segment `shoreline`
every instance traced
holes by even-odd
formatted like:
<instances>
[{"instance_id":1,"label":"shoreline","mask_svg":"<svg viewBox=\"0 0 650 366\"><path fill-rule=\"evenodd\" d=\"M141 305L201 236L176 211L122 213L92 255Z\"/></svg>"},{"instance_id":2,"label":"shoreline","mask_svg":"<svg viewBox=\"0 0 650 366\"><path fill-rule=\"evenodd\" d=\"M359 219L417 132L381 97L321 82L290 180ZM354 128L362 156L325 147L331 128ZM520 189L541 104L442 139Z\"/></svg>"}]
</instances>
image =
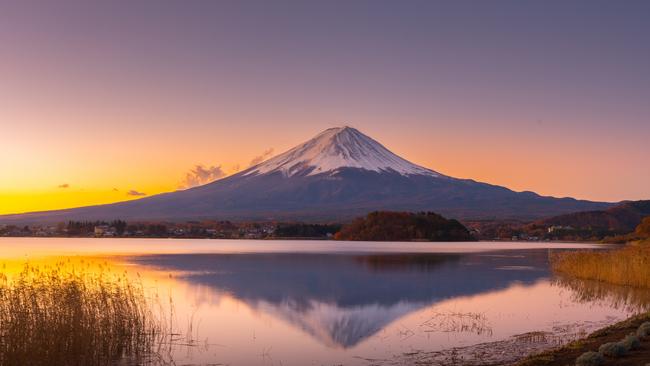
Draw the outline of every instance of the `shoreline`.
<instances>
[{"instance_id":1,"label":"shoreline","mask_svg":"<svg viewBox=\"0 0 650 366\"><path fill-rule=\"evenodd\" d=\"M575 364L575 359L585 352L592 351L598 351L599 346L605 343L619 341L627 335L636 331L639 325L650 320L650 312L646 312L629 318L609 326L596 330L585 337L569 343L561 347L536 354L531 355L511 365L516 366L562 366ZM650 362L650 337L641 341L641 346L637 349L622 357L616 358L606 358L604 365L625 366L643 366Z\"/></svg>"},{"instance_id":2,"label":"shoreline","mask_svg":"<svg viewBox=\"0 0 650 366\"><path fill-rule=\"evenodd\" d=\"M42 239L60 238L61 239L173 239L186 240L190 239L195 240L239 240L244 241L248 240L263 241L321 241L344 242L365 242L388 243L392 242L413 243L508 243L523 243L528 244L532 243L567 244L581 244L600 245L604 247L618 247L622 244L605 243L598 241L555 240L495 240L491 239L468 241L434 241L420 240L398 241L374 241L338 240L326 237L278 237L246 238L239 237L227 238L201 237L163 236L15 236L5 235L0 238L19 238Z\"/></svg>"},{"instance_id":3,"label":"shoreline","mask_svg":"<svg viewBox=\"0 0 650 366\"><path fill-rule=\"evenodd\" d=\"M633 316L610 325L598 327L587 330L584 324L566 324L560 332L535 331L511 336L502 340L434 351L417 350L387 359L371 359L358 357L368 362L368 366L401 366L408 365L431 366L573 366L577 358L584 353L590 351L598 351L599 346L605 343L619 341L629 334L636 331L639 325L650 320L650 312ZM650 363L650 338L641 341L641 347L620 358L607 358L603 366L643 366Z\"/></svg>"}]
</instances>

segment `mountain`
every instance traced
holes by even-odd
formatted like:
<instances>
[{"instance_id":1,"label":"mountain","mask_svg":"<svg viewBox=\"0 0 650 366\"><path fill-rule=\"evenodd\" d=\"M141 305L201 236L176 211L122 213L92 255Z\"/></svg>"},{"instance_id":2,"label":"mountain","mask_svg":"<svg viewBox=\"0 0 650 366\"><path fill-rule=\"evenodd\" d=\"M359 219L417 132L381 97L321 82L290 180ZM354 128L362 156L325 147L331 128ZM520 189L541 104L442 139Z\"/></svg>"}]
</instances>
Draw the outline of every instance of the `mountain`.
<instances>
[{"instance_id":1,"label":"mountain","mask_svg":"<svg viewBox=\"0 0 650 366\"><path fill-rule=\"evenodd\" d=\"M310 140L286 152L239 173L199 187L157 195L132 201L71 209L0 216L0 223L13 224L56 222L71 220L167 220L172 221L208 219L334 221L349 220L375 210L434 211L450 218L507 218L534 219L578 211L606 209L613 204L564 198L544 197L532 192L515 192L507 188L469 180L450 177L412 163L396 155L376 141L350 126L326 130Z\"/></svg>"},{"instance_id":2,"label":"mountain","mask_svg":"<svg viewBox=\"0 0 650 366\"><path fill-rule=\"evenodd\" d=\"M623 234L631 232L640 224L643 218L650 215L650 200L645 200L641 201L628 201L604 210L587 211L561 215L556 216L539 220L531 224L545 227L552 226L569 226L576 229L600 230L617 234Z\"/></svg>"},{"instance_id":3,"label":"mountain","mask_svg":"<svg viewBox=\"0 0 650 366\"><path fill-rule=\"evenodd\" d=\"M352 168L379 173L391 172L405 176L418 175L432 177L442 177L441 174L414 164L396 155L374 140L351 127L333 128L326 130L307 142L252 168L245 172L244 176L280 173L286 177L301 176L314 176L320 174L327 174L332 175L345 168Z\"/></svg>"}]
</instances>

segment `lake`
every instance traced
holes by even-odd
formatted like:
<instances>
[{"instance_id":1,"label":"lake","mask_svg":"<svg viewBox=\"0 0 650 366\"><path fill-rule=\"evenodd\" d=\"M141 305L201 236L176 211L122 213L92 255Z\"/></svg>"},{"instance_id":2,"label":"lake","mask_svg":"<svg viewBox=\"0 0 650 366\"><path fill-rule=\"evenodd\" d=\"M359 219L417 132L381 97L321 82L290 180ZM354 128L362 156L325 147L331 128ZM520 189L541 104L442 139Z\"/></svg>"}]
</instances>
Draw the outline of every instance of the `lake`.
<instances>
[{"instance_id":1,"label":"lake","mask_svg":"<svg viewBox=\"0 0 650 366\"><path fill-rule=\"evenodd\" d=\"M564 343L648 308L650 296L647 292L552 276L549 267L549 253L558 250L600 248L596 245L563 243L508 243L484 242L462 243L389 243L306 241L20 238L0 238L0 256L4 261L30 260L75 256L104 258L112 266L138 276L149 291L159 296L179 332L189 340L173 347L170 353L177 365L394 365L426 360L432 364L441 364L457 353L477 362L495 357L516 357Z\"/></svg>"}]
</instances>

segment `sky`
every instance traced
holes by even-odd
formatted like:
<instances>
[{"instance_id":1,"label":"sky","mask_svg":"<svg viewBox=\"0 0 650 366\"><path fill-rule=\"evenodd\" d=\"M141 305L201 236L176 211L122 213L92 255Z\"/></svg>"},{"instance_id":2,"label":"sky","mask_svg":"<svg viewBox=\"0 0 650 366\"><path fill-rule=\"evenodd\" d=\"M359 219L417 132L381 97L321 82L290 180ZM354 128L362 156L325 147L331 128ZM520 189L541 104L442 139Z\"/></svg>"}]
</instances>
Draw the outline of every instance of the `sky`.
<instances>
[{"instance_id":1,"label":"sky","mask_svg":"<svg viewBox=\"0 0 650 366\"><path fill-rule=\"evenodd\" d=\"M9 0L0 2L0 214L73 207L134 199L206 182L242 170L252 163L280 153L330 127L351 125L377 140L402 157L441 173L554 196L606 201L650 199L650 2L646 1L272 1L37 1Z\"/></svg>"}]
</instances>

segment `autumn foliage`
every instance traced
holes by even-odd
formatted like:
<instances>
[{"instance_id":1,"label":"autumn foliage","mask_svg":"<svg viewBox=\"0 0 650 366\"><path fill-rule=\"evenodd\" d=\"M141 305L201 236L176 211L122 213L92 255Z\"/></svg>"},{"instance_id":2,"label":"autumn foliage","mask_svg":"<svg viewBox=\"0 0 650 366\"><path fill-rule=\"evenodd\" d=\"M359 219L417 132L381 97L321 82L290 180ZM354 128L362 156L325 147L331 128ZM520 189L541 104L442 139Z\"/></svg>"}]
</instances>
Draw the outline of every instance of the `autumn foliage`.
<instances>
[{"instance_id":1,"label":"autumn foliage","mask_svg":"<svg viewBox=\"0 0 650 366\"><path fill-rule=\"evenodd\" d=\"M573 251L554 253L551 257L551 264L554 271L579 278L594 280L620 285L650 288L650 217L645 217L637 227L631 238L636 239L629 244L617 249L589 251Z\"/></svg>"},{"instance_id":2,"label":"autumn foliage","mask_svg":"<svg viewBox=\"0 0 650 366\"><path fill-rule=\"evenodd\" d=\"M465 241L474 240L467 229L459 221L452 219L447 219L442 216L432 212L413 213L407 212L399 212L377 211L369 214L365 217L357 219L350 224L343 227L341 231L336 234L335 239L340 240L365 241L410 241L415 240L438 241Z\"/></svg>"},{"instance_id":3,"label":"autumn foliage","mask_svg":"<svg viewBox=\"0 0 650 366\"><path fill-rule=\"evenodd\" d=\"M650 238L650 216L646 217L645 217L642 221L637 227L635 231L635 234L640 238Z\"/></svg>"}]
</instances>

